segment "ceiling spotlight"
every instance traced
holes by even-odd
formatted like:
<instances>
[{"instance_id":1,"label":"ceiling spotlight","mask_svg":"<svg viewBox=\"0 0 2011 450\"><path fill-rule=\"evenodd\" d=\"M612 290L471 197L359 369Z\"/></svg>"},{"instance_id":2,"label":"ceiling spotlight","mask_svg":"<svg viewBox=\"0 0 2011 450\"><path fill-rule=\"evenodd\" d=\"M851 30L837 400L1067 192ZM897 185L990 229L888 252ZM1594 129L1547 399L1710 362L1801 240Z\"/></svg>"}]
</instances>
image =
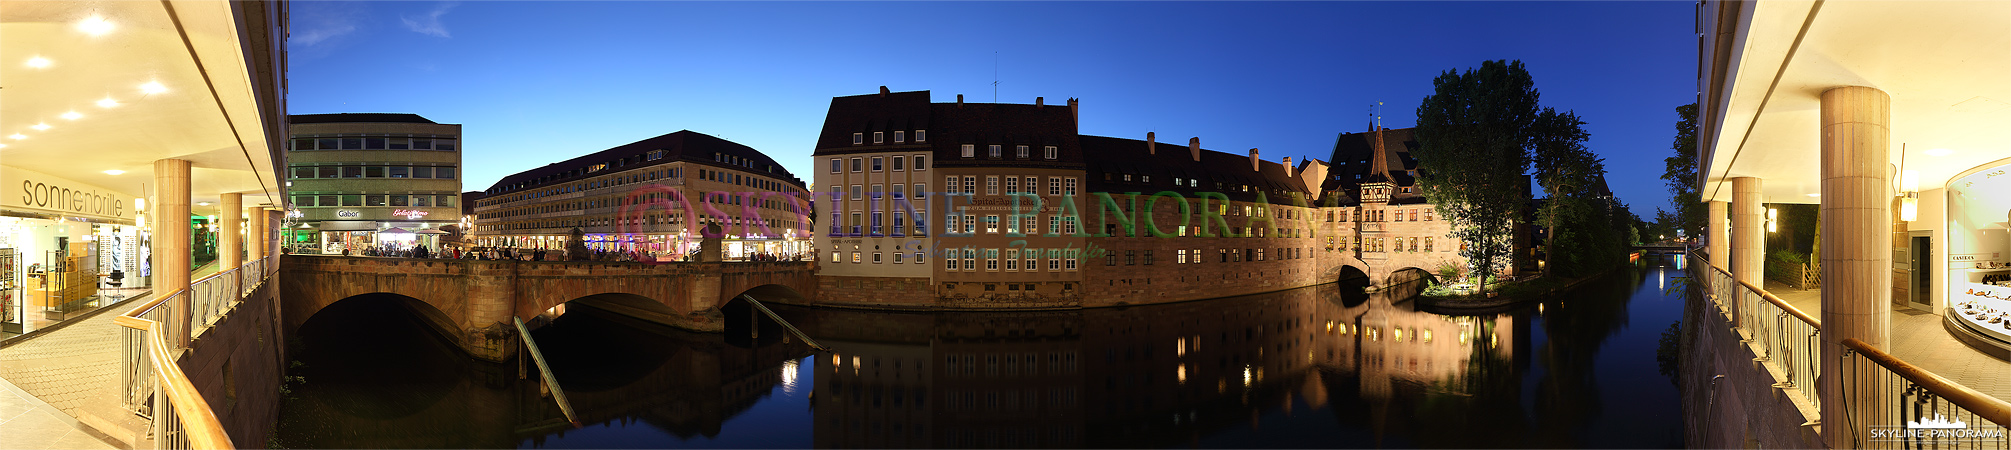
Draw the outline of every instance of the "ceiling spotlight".
<instances>
[{"instance_id":1,"label":"ceiling spotlight","mask_svg":"<svg viewBox=\"0 0 2011 450\"><path fill-rule=\"evenodd\" d=\"M210 202L198 202L198 205L201 206L209 206L210 204Z\"/></svg>"},{"instance_id":2,"label":"ceiling spotlight","mask_svg":"<svg viewBox=\"0 0 2011 450\"><path fill-rule=\"evenodd\" d=\"M101 107L106 108L110 108L115 107L120 105L119 102L109 97L105 98L97 101L96 104Z\"/></svg>"},{"instance_id":3,"label":"ceiling spotlight","mask_svg":"<svg viewBox=\"0 0 2011 450\"><path fill-rule=\"evenodd\" d=\"M46 130L52 127L44 123L39 123L30 127L40 131Z\"/></svg>"},{"instance_id":4,"label":"ceiling spotlight","mask_svg":"<svg viewBox=\"0 0 2011 450\"><path fill-rule=\"evenodd\" d=\"M6 148L7 146L6 144L2 143L0 143L0 148Z\"/></svg>"},{"instance_id":5,"label":"ceiling spotlight","mask_svg":"<svg viewBox=\"0 0 2011 450\"><path fill-rule=\"evenodd\" d=\"M92 16L78 22L76 25L77 29L91 35L102 35L111 31L115 27L112 23L100 16Z\"/></svg>"},{"instance_id":6,"label":"ceiling spotlight","mask_svg":"<svg viewBox=\"0 0 2011 450\"><path fill-rule=\"evenodd\" d=\"M51 63L51 61L39 56L35 56L27 60L26 65L33 68L47 68Z\"/></svg>"},{"instance_id":7,"label":"ceiling spotlight","mask_svg":"<svg viewBox=\"0 0 2011 450\"><path fill-rule=\"evenodd\" d=\"M11 138L17 140L25 140L28 136L17 133L9 136Z\"/></svg>"},{"instance_id":8,"label":"ceiling spotlight","mask_svg":"<svg viewBox=\"0 0 2011 450\"><path fill-rule=\"evenodd\" d=\"M165 92L166 88L156 81L151 81L140 86L140 89L147 94L153 94Z\"/></svg>"},{"instance_id":9,"label":"ceiling spotlight","mask_svg":"<svg viewBox=\"0 0 2011 450\"><path fill-rule=\"evenodd\" d=\"M111 175L120 175L126 172L122 170L111 169L113 170L106 170L102 172Z\"/></svg>"},{"instance_id":10,"label":"ceiling spotlight","mask_svg":"<svg viewBox=\"0 0 2011 450\"><path fill-rule=\"evenodd\" d=\"M1950 149L1942 148L1933 148L1935 149L1930 149L1924 152L1930 156L1945 156L1954 152Z\"/></svg>"},{"instance_id":11,"label":"ceiling spotlight","mask_svg":"<svg viewBox=\"0 0 2011 450\"><path fill-rule=\"evenodd\" d=\"M82 115L74 111L70 111L65 113L60 116L61 117L68 120L76 120L82 117Z\"/></svg>"},{"instance_id":12,"label":"ceiling spotlight","mask_svg":"<svg viewBox=\"0 0 2011 450\"><path fill-rule=\"evenodd\" d=\"M1812 193L1808 194L1805 194L1809 197L1819 197L1822 195L1819 193Z\"/></svg>"}]
</instances>

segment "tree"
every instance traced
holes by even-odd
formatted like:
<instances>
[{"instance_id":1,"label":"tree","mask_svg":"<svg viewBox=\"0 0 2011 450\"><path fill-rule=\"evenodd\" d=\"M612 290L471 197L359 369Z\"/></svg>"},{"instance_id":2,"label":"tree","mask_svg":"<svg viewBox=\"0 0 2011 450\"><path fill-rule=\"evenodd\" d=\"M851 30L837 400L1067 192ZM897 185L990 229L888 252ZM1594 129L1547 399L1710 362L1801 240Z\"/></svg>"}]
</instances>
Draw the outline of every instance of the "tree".
<instances>
[{"instance_id":1,"label":"tree","mask_svg":"<svg viewBox=\"0 0 2011 450\"><path fill-rule=\"evenodd\" d=\"M1420 184L1423 194L1453 226L1451 235L1466 244L1460 254L1471 263L1484 291L1488 277L1512 255L1513 225L1528 201L1526 193L1530 131L1538 115L1538 96L1532 78L1519 61L1484 61L1478 69L1447 70L1433 80L1434 93L1424 98L1417 112L1416 134Z\"/></svg>"},{"instance_id":2,"label":"tree","mask_svg":"<svg viewBox=\"0 0 2011 450\"><path fill-rule=\"evenodd\" d=\"M1593 272L1603 267L1606 254L1616 250L1603 245L1608 239L1597 239L1598 229L1609 227L1605 215L1610 205L1595 192L1593 181L1604 175L1603 162L1583 146L1590 136L1583 129L1584 122L1571 112L1560 113L1545 107L1532 126L1531 158L1538 184L1543 187L1548 198L1538 212L1538 219L1543 221L1547 231L1544 274L1561 273L1568 276L1577 276ZM1558 244L1560 236L1564 238L1562 248Z\"/></svg>"},{"instance_id":3,"label":"tree","mask_svg":"<svg viewBox=\"0 0 2011 450\"><path fill-rule=\"evenodd\" d=\"M1697 132L1698 104L1692 104L1676 107L1680 119L1676 125L1676 134L1672 146L1675 155L1665 159L1665 172L1662 176L1672 196L1671 201L1678 227L1688 236L1698 236L1703 234L1703 228L1707 219L1707 210L1703 204L1697 186Z\"/></svg>"}]
</instances>

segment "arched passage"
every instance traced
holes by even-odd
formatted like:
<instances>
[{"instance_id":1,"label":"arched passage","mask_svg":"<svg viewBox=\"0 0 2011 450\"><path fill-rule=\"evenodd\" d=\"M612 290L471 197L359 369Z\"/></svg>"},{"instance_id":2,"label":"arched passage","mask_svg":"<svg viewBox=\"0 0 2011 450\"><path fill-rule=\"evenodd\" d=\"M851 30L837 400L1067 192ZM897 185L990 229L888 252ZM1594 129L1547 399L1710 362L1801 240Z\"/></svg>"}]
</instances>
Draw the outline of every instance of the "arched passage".
<instances>
[{"instance_id":1,"label":"arched passage","mask_svg":"<svg viewBox=\"0 0 2011 450\"><path fill-rule=\"evenodd\" d=\"M1340 268L1336 281L1342 303L1345 307L1354 307L1362 304L1369 299L1369 295L1365 290L1372 284L1369 275L1355 266L1345 265Z\"/></svg>"},{"instance_id":2,"label":"arched passage","mask_svg":"<svg viewBox=\"0 0 2011 450\"><path fill-rule=\"evenodd\" d=\"M320 405L354 418L389 419L408 416L437 406L467 381L471 360L454 338L453 325L444 313L426 303L410 297L387 293L369 293L342 298L308 316L288 343L290 358L301 364L288 372L314 382L315 389L332 394L320 396Z\"/></svg>"}]
</instances>

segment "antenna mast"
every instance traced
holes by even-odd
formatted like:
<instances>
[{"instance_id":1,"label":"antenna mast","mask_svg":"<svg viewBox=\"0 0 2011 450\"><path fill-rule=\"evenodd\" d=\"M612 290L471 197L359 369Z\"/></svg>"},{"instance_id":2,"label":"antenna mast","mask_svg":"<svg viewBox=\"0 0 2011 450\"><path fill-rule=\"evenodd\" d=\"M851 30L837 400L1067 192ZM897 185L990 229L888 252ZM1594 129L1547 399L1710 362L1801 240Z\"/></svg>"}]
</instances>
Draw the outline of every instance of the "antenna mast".
<instances>
[{"instance_id":1,"label":"antenna mast","mask_svg":"<svg viewBox=\"0 0 2011 450\"><path fill-rule=\"evenodd\" d=\"M998 52L995 51L995 78L993 83L994 87L994 103L998 103L1000 81L999 80L999 59Z\"/></svg>"}]
</instances>

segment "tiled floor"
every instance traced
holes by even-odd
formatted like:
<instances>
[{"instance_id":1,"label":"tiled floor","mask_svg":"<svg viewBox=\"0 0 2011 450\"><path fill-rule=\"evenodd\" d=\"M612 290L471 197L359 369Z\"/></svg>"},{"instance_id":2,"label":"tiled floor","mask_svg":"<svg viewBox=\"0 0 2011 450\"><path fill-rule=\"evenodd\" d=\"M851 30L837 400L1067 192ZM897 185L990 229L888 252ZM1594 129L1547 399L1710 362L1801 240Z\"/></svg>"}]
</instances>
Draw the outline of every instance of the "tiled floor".
<instances>
[{"instance_id":1,"label":"tiled floor","mask_svg":"<svg viewBox=\"0 0 2011 450\"><path fill-rule=\"evenodd\" d=\"M1885 350L1894 356L1982 393L2011 402L2011 370L2011 364L1978 351L1950 335L1941 323L1942 317L1933 313L1905 307L1895 307L1889 332L1890 342ZM1797 290L1770 280L1766 286L1769 292L1810 315L1819 317L1821 290Z\"/></svg>"},{"instance_id":2,"label":"tiled floor","mask_svg":"<svg viewBox=\"0 0 2011 450\"><path fill-rule=\"evenodd\" d=\"M75 419L0 379L0 435L5 437L0 447L24 449L113 449L118 448L79 425Z\"/></svg>"}]
</instances>

